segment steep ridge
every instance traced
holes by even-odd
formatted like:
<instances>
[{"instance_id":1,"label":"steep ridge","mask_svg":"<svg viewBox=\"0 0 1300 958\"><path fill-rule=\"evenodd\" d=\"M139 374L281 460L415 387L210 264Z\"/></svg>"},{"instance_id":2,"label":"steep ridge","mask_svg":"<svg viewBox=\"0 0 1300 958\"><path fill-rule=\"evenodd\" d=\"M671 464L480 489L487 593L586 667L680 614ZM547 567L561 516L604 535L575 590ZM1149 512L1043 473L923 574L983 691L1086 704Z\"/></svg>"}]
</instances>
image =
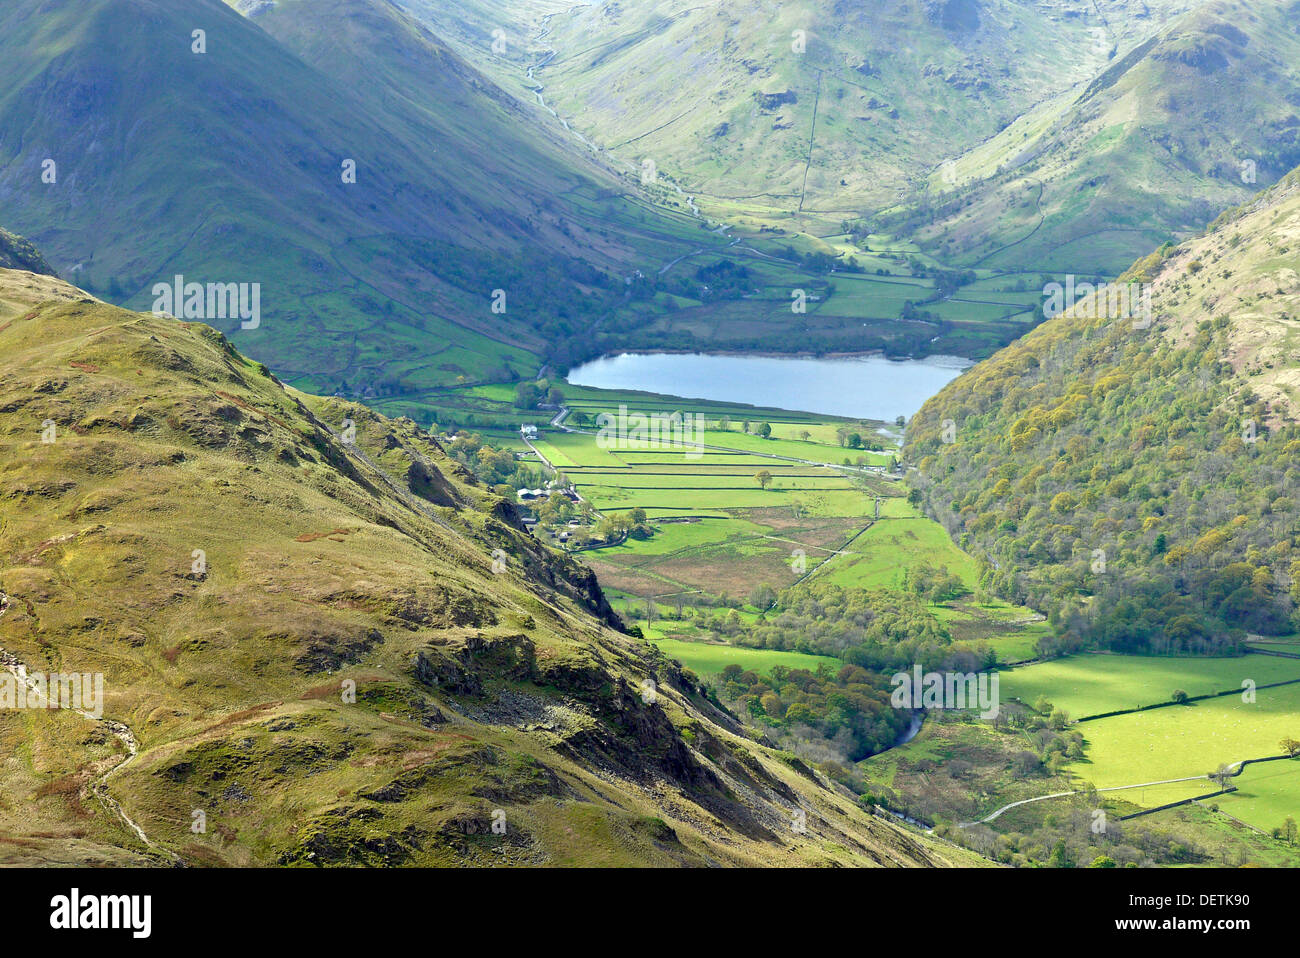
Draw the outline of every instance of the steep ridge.
<instances>
[{"instance_id":1,"label":"steep ridge","mask_svg":"<svg viewBox=\"0 0 1300 958\"><path fill-rule=\"evenodd\" d=\"M256 322L206 313L188 318L210 321L304 388L352 395L506 378L505 368L534 370L562 334L552 325L559 311L580 312L592 288L622 289L625 274L691 248L676 234L700 232L686 217L668 218L623 195L624 188L557 136L541 135L520 106L389 3L360 1L264 7L263 19L286 25L299 16L313 41L295 51L219 0L18 0L0 12L0 197L9 225L32 237L62 274L107 300L138 308L153 306L155 285L182 275L191 281L259 284L261 314ZM505 312L491 309L496 287L512 294Z\"/></svg>"},{"instance_id":2,"label":"steep ridge","mask_svg":"<svg viewBox=\"0 0 1300 958\"><path fill-rule=\"evenodd\" d=\"M291 390L212 328L108 306L65 284L33 286L30 273L2 271L0 301L23 307L0 328L0 650L30 673L102 673L102 721L65 709L0 710L1 858L9 862L126 864L177 858L185 864L940 864L972 861L965 852L867 815L849 796L800 763L743 737L739 725L703 698L693 678L651 647L608 627L609 610L591 573L523 532L511 504L479 486L416 424Z\"/></svg>"},{"instance_id":3,"label":"steep ridge","mask_svg":"<svg viewBox=\"0 0 1300 958\"><path fill-rule=\"evenodd\" d=\"M1139 261L1120 280L1151 305L1126 312L1118 298L1089 296L957 379L924 406L909 426L906 452L928 509L985 565L984 586L1049 611L1070 643L1095 642L1130 651L1229 652L1240 648L1246 632L1283 634L1296 629L1295 601L1300 600L1300 325L1300 172L1296 170L1247 205L1222 216L1208 233L1177 247L1170 245Z\"/></svg>"}]
</instances>

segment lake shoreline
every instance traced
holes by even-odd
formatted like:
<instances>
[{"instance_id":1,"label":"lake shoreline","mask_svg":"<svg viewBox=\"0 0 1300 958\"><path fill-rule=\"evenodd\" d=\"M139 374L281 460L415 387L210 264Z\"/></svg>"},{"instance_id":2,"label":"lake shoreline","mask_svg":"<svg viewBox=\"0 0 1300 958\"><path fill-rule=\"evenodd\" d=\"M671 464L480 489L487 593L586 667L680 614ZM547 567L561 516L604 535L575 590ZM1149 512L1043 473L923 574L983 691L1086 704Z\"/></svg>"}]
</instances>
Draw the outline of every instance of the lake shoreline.
<instances>
[{"instance_id":1,"label":"lake shoreline","mask_svg":"<svg viewBox=\"0 0 1300 958\"><path fill-rule=\"evenodd\" d=\"M924 403L973 365L962 357L935 356L924 359L891 359L879 352L844 355L771 355L664 350L653 352L618 352L572 367L564 380L572 386L616 391L639 392L700 402L716 402L893 425L914 415Z\"/></svg>"},{"instance_id":2,"label":"lake shoreline","mask_svg":"<svg viewBox=\"0 0 1300 958\"><path fill-rule=\"evenodd\" d=\"M695 356L741 358L757 358L803 360L829 360L880 359L895 363L921 363L932 362L943 367L967 370L981 361L944 353L926 354L922 356L889 357L881 350L822 353L806 351L792 352L683 349L657 349L653 350L621 349L603 353L576 363L564 371L563 375L566 380L572 371L602 360L614 359L623 356Z\"/></svg>"}]
</instances>

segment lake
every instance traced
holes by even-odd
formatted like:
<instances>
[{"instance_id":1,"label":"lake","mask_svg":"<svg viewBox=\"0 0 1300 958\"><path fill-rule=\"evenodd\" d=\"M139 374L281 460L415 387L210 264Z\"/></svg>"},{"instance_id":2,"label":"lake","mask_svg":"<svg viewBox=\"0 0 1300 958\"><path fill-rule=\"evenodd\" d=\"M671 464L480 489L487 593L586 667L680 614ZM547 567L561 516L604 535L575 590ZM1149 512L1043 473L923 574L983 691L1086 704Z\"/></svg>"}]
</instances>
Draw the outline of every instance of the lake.
<instances>
[{"instance_id":1,"label":"lake","mask_svg":"<svg viewBox=\"0 0 1300 958\"><path fill-rule=\"evenodd\" d=\"M878 356L843 358L808 358L655 353L626 353L591 361L571 370L567 378L571 384L607 389L644 391L693 399L735 402L790 410L892 422L899 416L911 417L925 401L972 364L957 357L934 356L918 360L893 361Z\"/></svg>"}]
</instances>

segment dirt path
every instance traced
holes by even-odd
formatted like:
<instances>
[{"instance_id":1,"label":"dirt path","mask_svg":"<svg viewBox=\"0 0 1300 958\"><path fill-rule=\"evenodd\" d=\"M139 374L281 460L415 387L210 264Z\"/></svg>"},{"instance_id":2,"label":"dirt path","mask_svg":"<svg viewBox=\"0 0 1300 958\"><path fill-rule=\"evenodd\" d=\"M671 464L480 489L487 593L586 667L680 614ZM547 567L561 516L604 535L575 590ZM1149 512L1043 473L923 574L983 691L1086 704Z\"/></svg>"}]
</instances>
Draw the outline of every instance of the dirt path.
<instances>
[{"instance_id":1,"label":"dirt path","mask_svg":"<svg viewBox=\"0 0 1300 958\"><path fill-rule=\"evenodd\" d=\"M996 819L1006 812L1013 808L1050 799L1075 795L1084 793L1080 790L1074 790L1040 796L1011 803L1000 808L985 818L973 822L959 823L957 827L966 828L987 823ZM1188 777L1096 789L1099 793L1190 781L1208 779L1209 775L1204 774Z\"/></svg>"},{"instance_id":2,"label":"dirt path","mask_svg":"<svg viewBox=\"0 0 1300 958\"><path fill-rule=\"evenodd\" d=\"M91 713L80 709L71 709L84 719L101 724L112 734L119 739L127 750L127 757L93 781L88 786L109 812L117 817L147 848L177 865L185 864L179 856L151 840L140 825L130 817L110 792L107 784L109 779L118 774L135 760L140 750L138 741L131 729L126 724L113 719L98 717ZM0 666L39 697L40 691L21 660L7 650L0 648ZM9 608L8 597L0 592L0 619Z\"/></svg>"}]
</instances>

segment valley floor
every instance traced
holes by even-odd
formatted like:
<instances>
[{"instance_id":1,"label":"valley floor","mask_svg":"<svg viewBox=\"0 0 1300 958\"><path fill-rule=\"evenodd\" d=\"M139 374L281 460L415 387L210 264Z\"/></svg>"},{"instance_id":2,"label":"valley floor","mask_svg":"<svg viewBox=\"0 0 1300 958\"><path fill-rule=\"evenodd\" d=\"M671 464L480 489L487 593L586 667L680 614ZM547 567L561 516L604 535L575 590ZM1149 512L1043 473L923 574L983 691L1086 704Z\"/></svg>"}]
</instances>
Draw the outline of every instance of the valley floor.
<instances>
[{"instance_id":1,"label":"valley floor","mask_svg":"<svg viewBox=\"0 0 1300 958\"><path fill-rule=\"evenodd\" d=\"M993 648L1011 724L932 712L916 739L858 763L868 799L1004 861L1046 860L1060 833L1068 834L1078 857L1106 854L1140 862L1226 863L1238 860L1300 864L1300 850L1272 836L1300 806L1300 761L1248 765L1229 780L1232 791L1195 803L1185 801L1221 790L1208 776L1222 766L1279 754L1282 737L1300 737L1300 654L1293 640L1259 640L1258 653L1230 659L1182 659L1091 654L1038 661L1037 642L1052 633L1043 615L996 600L975 600L979 570L938 525L907 503L905 485L891 470L898 430L880 423L850 423L854 430L891 435L884 452L851 451L838 443L835 418L565 386L567 408L588 422L624 403L639 411L700 413L708 424L703 451L638 443L607 449L593 429L569 426L565 415L530 444L601 514L643 509L651 535L581 550L619 611L654 644L711 683L732 665L764 675L776 666L794 669L840 668L838 658L748 646L713 632L708 616L722 611L745 627L762 620L770 593L807 580L871 590L899 590L917 567L941 568L960 578L964 594L929 605L959 646ZM771 425L770 439L741 431L743 420ZM1192 697L1187 705L1169 704L1176 689ZM1254 701L1242 701L1243 684L1257 688ZM1175 801L1184 805L1147 815L1146 811ZM1109 830L1092 832L1094 821L1109 821ZM770 473L771 483L759 486L758 472ZM1080 745L1067 750L1072 732Z\"/></svg>"}]
</instances>

